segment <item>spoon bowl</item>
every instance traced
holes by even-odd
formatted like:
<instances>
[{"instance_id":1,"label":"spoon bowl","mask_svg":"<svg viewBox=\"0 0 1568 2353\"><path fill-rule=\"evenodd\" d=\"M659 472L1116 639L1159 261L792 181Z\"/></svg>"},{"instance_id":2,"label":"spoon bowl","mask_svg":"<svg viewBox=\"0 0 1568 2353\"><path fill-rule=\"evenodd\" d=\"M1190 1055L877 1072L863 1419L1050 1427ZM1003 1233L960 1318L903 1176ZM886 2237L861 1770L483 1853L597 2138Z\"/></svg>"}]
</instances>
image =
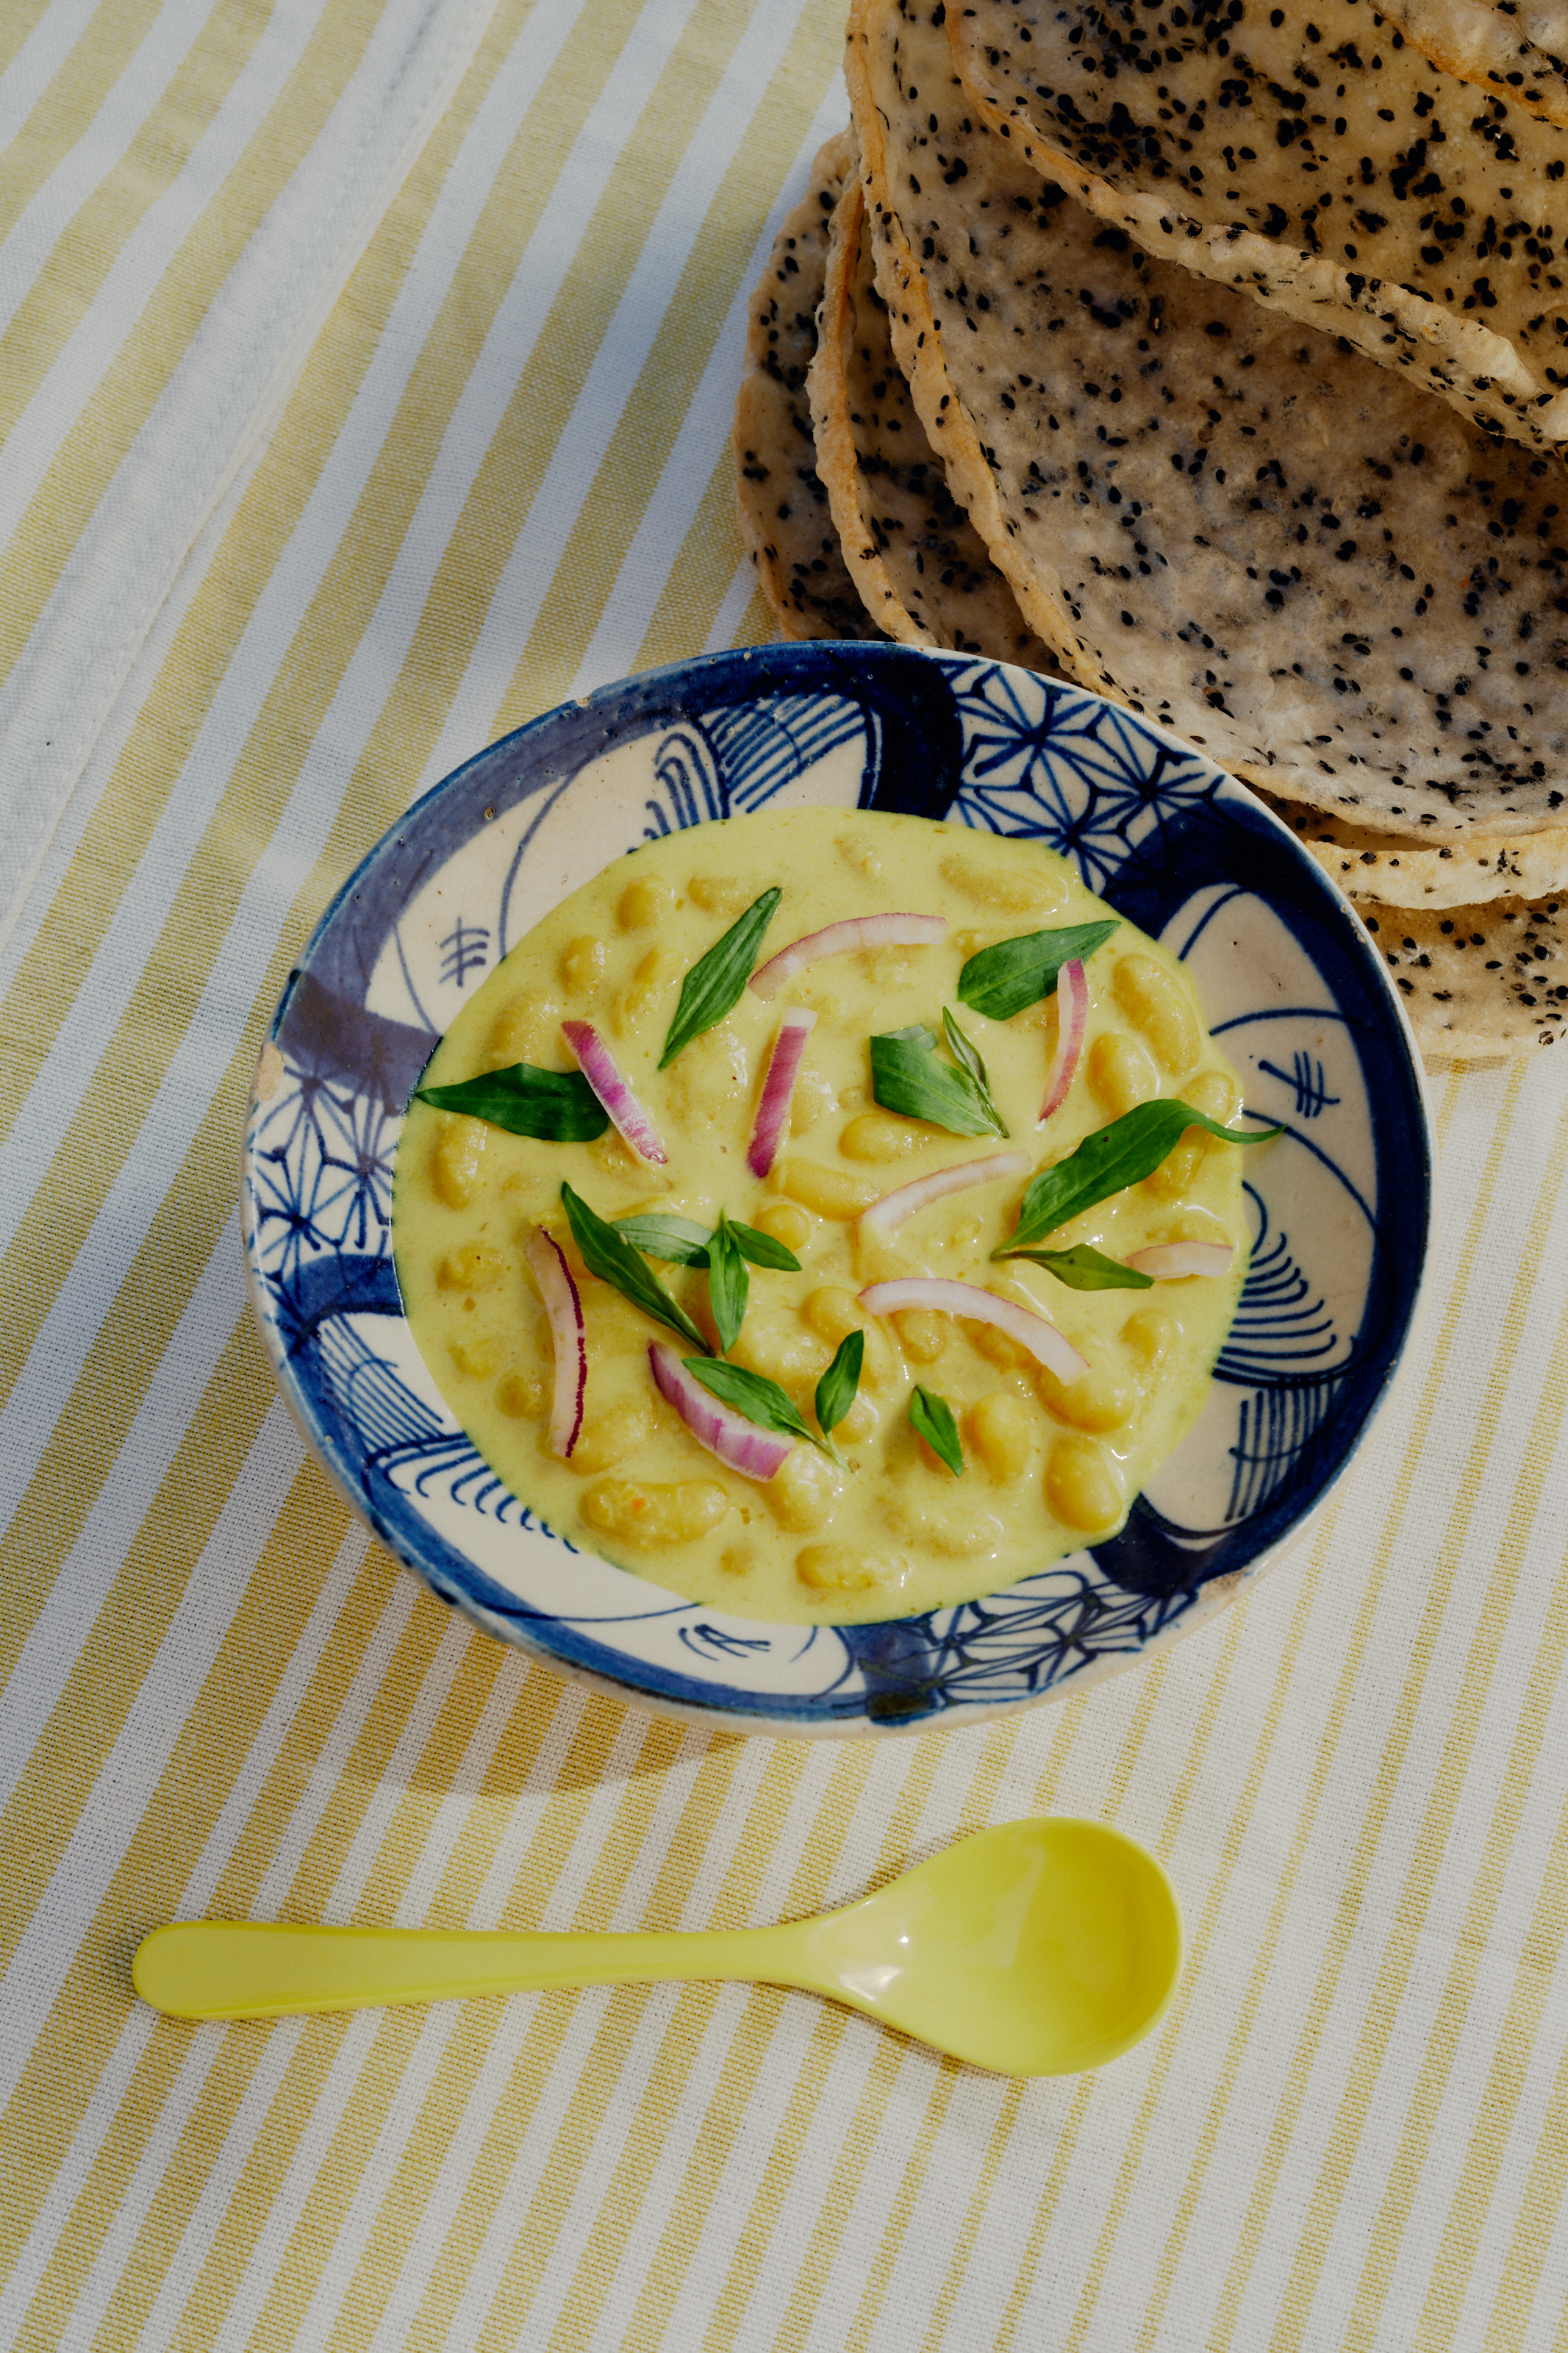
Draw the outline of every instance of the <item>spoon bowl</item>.
<instances>
[{"instance_id":1,"label":"spoon bowl","mask_svg":"<svg viewBox=\"0 0 1568 2353\"><path fill-rule=\"evenodd\" d=\"M813 1987L942 2050L993 2071L1026 2075L1076 2073L1117 2057L1146 2035L1166 2009L1179 1976L1182 1954L1179 1912L1168 1879L1152 1856L1126 1836L1095 1820L1046 1818L1004 1825L955 1844L849 1907L793 1927L811 1958Z\"/></svg>"},{"instance_id":2,"label":"spoon bowl","mask_svg":"<svg viewBox=\"0 0 1568 2353\"><path fill-rule=\"evenodd\" d=\"M155 2009L189 2019L267 2017L564 1986L672 1979L764 1981L823 1993L958 2059L999 2073L1026 2076L1075 2073L1113 2059L1142 2039L1167 2008L1181 1968L1181 1928L1173 1892L1156 1861L1120 1831L1089 1820L1038 1817L968 1837L843 1910L778 1926L689 1934L547 1935L195 1922L161 1927L141 1944L132 1968L136 1991Z\"/></svg>"}]
</instances>

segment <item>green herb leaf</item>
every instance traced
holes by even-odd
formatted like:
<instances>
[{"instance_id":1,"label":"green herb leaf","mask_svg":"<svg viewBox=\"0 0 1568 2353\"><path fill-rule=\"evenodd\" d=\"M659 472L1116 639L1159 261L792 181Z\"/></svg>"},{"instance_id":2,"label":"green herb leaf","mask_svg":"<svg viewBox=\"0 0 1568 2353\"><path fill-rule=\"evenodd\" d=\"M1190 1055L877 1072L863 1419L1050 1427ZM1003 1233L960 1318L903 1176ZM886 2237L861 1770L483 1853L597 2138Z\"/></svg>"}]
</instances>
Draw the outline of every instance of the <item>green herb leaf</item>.
<instances>
[{"instance_id":1,"label":"green herb leaf","mask_svg":"<svg viewBox=\"0 0 1568 2353\"><path fill-rule=\"evenodd\" d=\"M798 1271L802 1264L795 1253L770 1236L741 1221L730 1221L730 1230L742 1255L753 1265L766 1269Z\"/></svg>"},{"instance_id":2,"label":"green herb leaf","mask_svg":"<svg viewBox=\"0 0 1568 2353\"><path fill-rule=\"evenodd\" d=\"M731 1229L722 1211L708 1251L710 1302L722 1352L727 1355L741 1333L749 1294L749 1276Z\"/></svg>"},{"instance_id":3,"label":"green herb leaf","mask_svg":"<svg viewBox=\"0 0 1568 2353\"><path fill-rule=\"evenodd\" d=\"M701 1269L708 1267L711 1230L670 1213L640 1213L614 1220L615 1229L636 1249L653 1258ZM794 1252L766 1234L739 1220L729 1220L729 1231L742 1257L753 1265L772 1270L799 1271L801 1263Z\"/></svg>"},{"instance_id":4,"label":"green herb leaf","mask_svg":"<svg viewBox=\"0 0 1568 2353\"><path fill-rule=\"evenodd\" d=\"M942 1012L942 1026L949 1049L960 1068L965 1071L981 1089L988 1092L988 1074L984 1061L976 1050L964 1034L949 1009L944 1007Z\"/></svg>"},{"instance_id":5,"label":"green herb leaf","mask_svg":"<svg viewBox=\"0 0 1568 2353\"><path fill-rule=\"evenodd\" d=\"M547 1141L594 1141L609 1124L608 1115L580 1071L558 1072L521 1063L452 1085L417 1090L415 1098L438 1109L479 1119L514 1134Z\"/></svg>"},{"instance_id":6,"label":"green herb leaf","mask_svg":"<svg viewBox=\"0 0 1568 2353\"><path fill-rule=\"evenodd\" d=\"M722 1359L710 1356L684 1360L689 1371L721 1401L763 1429L805 1440L843 1467L837 1449L811 1430L785 1390L773 1380Z\"/></svg>"},{"instance_id":7,"label":"green herb leaf","mask_svg":"<svg viewBox=\"0 0 1568 2353\"><path fill-rule=\"evenodd\" d=\"M608 1283L640 1310L706 1351L708 1344L701 1331L658 1282L639 1254L613 1225L599 1218L568 1184L563 1183L560 1194L574 1240L588 1271Z\"/></svg>"},{"instance_id":8,"label":"green herb leaf","mask_svg":"<svg viewBox=\"0 0 1568 2353\"><path fill-rule=\"evenodd\" d=\"M762 941L783 894L776 886L763 893L684 976L675 1014L658 1068L664 1069L690 1040L722 1020L738 1001L754 967Z\"/></svg>"},{"instance_id":9,"label":"green herb leaf","mask_svg":"<svg viewBox=\"0 0 1568 2353\"><path fill-rule=\"evenodd\" d=\"M1152 1288L1153 1277L1105 1256L1085 1243L1062 1250L1009 1250L1008 1255L1023 1258L1046 1269L1069 1288L1083 1291Z\"/></svg>"},{"instance_id":10,"label":"green herb leaf","mask_svg":"<svg viewBox=\"0 0 1568 2353\"><path fill-rule=\"evenodd\" d=\"M963 1476L965 1466L957 1421L951 1407L942 1397L917 1384L912 1392L909 1408L911 1426L956 1476Z\"/></svg>"},{"instance_id":11,"label":"green herb leaf","mask_svg":"<svg viewBox=\"0 0 1568 2353\"><path fill-rule=\"evenodd\" d=\"M979 952L961 970L956 991L959 1000L974 1011L995 1020L1006 1019L1055 991L1060 968L1068 962L1088 959L1119 927L1115 919L1085 924L1050 929L1006 939Z\"/></svg>"},{"instance_id":12,"label":"green herb leaf","mask_svg":"<svg viewBox=\"0 0 1568 2353\"><path fill-rule=\"evenodd\" d=\"M673 1214L649 1212L625 1217L613 1221L617 1231L639 1251L660 1260L701 1269L708 1266L711 1230ZM772 1270L799 1271L801 1263L795 1254L768 1235L739 1220L730 1220L730 1232L742 1256L752 1265Z\"/></svg>"},{"instance_id":13,"label":"green herb leaf","mask_svg":"<svg viewBox=\"0 0 1568 2353\"><path fill-rule=\"evenodd\" d=\"M817 1384L815 1395L815 1408L818 1422L825 1433L828 1433L841 1422L853 1406L861 1374L865 1343L863 1331L854 1330L847 1334Z\"/></svg>"},{"instance_id":14,"label":"green herb leaf","mask_svg":"<svg viewBox=\"0 0 1568 2353\"><path fill-rule=\"evenodd\" d=\"M1248 1146L1283 1133L1279 1127L1242 1132L1226 1128L1176 1099L1157 1099L1138 1105L1105 1127L1091 1134L1066 1159L1040 1172L1026 1189L1015 1234L991 1255L995 1260L1020 1252L1083 1211L1152 1174L1191 1126L1197 1126L1228 1143Z\"/></svg>"},{"instance_id":15,"label":"green herb leaf","mask_svg":"<svg viewBox=\"0 0 1568 2353\"><path fill-rule=\"evenodd\" d=\"M958 1134L1008 1134L988 1095L966 1069L957 1069L936 1059L934 1036L925 1025L916 1024L896 1032L874 1034L869 1041L874 1098L885 1109L935 1124Z\"/></svg>"},{"instance_id":16,"label":"green herb leaf","mask_svg":"<svg viewBox=\"0 0 1568 2353\"><path fill-rule=\"evenodd\" d=\"M985 1063L973 1043L963 1031L950 1010L944 1007L942 1012L942 1025L949 1049L961 1070L973 1081L982 1103L995 1121L997 1132L1005 1136L1008 1132L1001 1121L990 1092L988 1073Z\"/></svg>"},{"instance_id":17,"label":"green herb leaf","mask_svg":"<svg viewBox=\"0 0 1568 2353\"><path fill-rule=\"evenodd\" d=\"M691 1221L667 1213L643 1213L615 1219L614 1228L635 1250L665 1261L701 1268L707 1267L710 1231Z\"/></svg>"}]
</instances>

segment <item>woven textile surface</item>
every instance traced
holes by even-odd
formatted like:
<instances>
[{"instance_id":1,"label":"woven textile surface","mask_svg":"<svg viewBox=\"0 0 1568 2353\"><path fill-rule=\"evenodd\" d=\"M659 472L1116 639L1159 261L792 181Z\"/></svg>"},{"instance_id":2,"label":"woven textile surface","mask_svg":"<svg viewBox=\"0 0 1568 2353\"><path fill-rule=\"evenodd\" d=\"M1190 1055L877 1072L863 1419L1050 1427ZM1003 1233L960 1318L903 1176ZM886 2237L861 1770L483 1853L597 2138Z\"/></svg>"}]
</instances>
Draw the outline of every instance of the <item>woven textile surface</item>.
<instances>
[{"instance_id":1,"label":"woven textile surface","mask_svg":"<svg viewBox=\"0 0 1568 2353\"><path fill-rule=\"evenodd\" d=\"M469 1630L369 1542L306 1455L264 1366L244 1298L235 1199L237 1138L257 1048L294 957L336 885L419 790L529 715L631 670L770 634L734 530L728 434L749 290L819 142L844 121L841 0L15 0L0 16L0 2343L36 2348L799 2348L823 2353L1548 2350L1563 2341L1568 2155L1568 1463L1560 1439L1568 1370L1568 1068L1458 1071L1434 1087L1442 1208L1426 1320L1405 1380L1316 1535L1207 1628L1122 1677L992 1727L846 1745L711 1737L586 1694ZM1050 1809L1111 1819L1161 1855L1183 1899L1190 1964L1163 2027L1098 2075L1018 2084L955 2065L804 1995L742 1987L635 1988L221 2029L156 2019L129 1986L137 1938L174 1916L563 1927L740 1926L844 1901L968 1828Z\"/></svg>"}]
</instances>

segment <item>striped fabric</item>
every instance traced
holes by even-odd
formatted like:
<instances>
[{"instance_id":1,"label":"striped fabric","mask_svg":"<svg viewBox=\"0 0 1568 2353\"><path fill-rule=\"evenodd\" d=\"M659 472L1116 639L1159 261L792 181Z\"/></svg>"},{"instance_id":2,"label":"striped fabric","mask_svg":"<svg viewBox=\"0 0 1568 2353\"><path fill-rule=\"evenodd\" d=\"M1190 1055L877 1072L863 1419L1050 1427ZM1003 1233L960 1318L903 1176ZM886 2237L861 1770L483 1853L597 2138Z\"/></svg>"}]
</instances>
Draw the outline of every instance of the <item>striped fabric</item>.
<instances>
[{"instance_id":1,"label":"striped fabric","mask_svg":"<svg viewBox=\"0 0 1568 2353\"><path fill-rule=\"evenodd\" d=\"M1316 1535L1205 1631L1119 1681L993 1728L841 1746L714 1739L583 1694L466 1630L368 1542L303 1455L247 1324L234 1210L236 1145L250 1068L289 963L336 882L420 787L524 716L629 669L766 634L732 524L727 435L748 287L818 142L845 117L834 0L15 0L0 15L0 727L8 929L0 956L0 2342L38 2348L805 2348L1546 2352L1562 2342L1568 2263L1568 1682L1564 1071L1456 1072L1436 1093L1446 1218L1413 1371ZM148 1926L180 1915L582 1927L743 1924L841 1901L968 1827L1049 1808L1114 1819L1165 1859L1184 1901L1192 1963L1163 2029L1100 2075L1021 2085L956 2067L805 1996L743 1988L634 1989L230 2029L159 2021L131 1997L129 1955Z\"/></svg>"}]
</instances>

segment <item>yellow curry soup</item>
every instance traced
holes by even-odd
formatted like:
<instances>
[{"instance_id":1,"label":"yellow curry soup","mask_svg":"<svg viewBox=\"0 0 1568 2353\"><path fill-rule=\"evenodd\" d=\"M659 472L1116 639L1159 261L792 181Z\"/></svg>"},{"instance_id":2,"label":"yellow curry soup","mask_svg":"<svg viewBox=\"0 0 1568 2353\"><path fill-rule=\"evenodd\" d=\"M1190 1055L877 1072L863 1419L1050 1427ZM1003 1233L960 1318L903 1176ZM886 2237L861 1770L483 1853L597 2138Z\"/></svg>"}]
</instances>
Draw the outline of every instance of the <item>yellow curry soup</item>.
<instances>
[{"instance_id":1,"label":"yellow curry soup","mask_svg":"<svg viewBox=\"0 0 1568 2353\"><path fill-rule=\"evenodd\" d=\"M618 860L542 920L486 981L432 1056L422 1086L447 1086L521 1063L566 1074L577 1067L562 1023L592 1022L657 1128L668 1158L650 1166L610 1126L593 1142L543 1142L416 1101L406 1119L395 1170L394 1244L407 1314L426 1363L452 1411L498 1474L552 1530L678 1594L751 1618L800 1623L863 1621L922 1612L1003 1588L1120 1527L1133 1499L1198 1415L1246 1271L1240 1150L1191 1127L1155 1170L1046 1238L1052 1248L1085 1243L1117 1261L1156 1243L1195 1240L1234 1246L1227 1272L1131 1290L1075 1291L1029 1261L990 1259L1014 1229L1028 1178L1140 1103L1175 1097L1224 1125L1239 1114L1240 1087L1212 1041L1181 964L1124 921L1086 961L1089 1000L1082 1050L1062 1105L1037 1129L1059 1014L1054 995L1002 1021L965 1008L954 993L964 962L994 942L1110 916L1065 860L1036 843L900 816L800 807L682 830ZM585 1269L562 1209L563 1182L604 1220L656 1211L712 1229L721 1210L786 1247L799 1271L751 1268L749 1303L730 1361L780 1384L811 1429L814 1388L851 1329L864 1332L863 1370L853 1407L835 1434L844 1468L802 1441L766 1482L742 1475L700 1444L650 1377L649 1342L696 1352ZM892 909L946 918L941 942L856 949L805 965L770 1000L745 989L725 1018L658 1068L686 973L771 886L782 891L760 957L828 924ZM868 1039L918 1023L941 1026L946 1006L983 1059L1008 1140L957 1134L879 1106L873 1098ZM866 1287L911 1275L974 1283L1050 1319L1088 1364L1065 1383L998 1328L927 1308L876 1316L860 1303ZM580 1432L568 1460L550 1449L552 1335L524 1251L542 1227L561 1249L581 1298L588 1365ZM746 1153L781 1017L796 1006L815 1012L782 1145L765 1180L751 1174ZM860 1219L880 1198L921 1176L1005 1151L1026 1154L1026 1171L932 1201L884 1239ZM956 1477L910 1424L916 1385L945 1400L961 1432L964 1470ZM652 1261L650 1270L716 1346L704 1271Z\"/></svg>"}]
</instances>

